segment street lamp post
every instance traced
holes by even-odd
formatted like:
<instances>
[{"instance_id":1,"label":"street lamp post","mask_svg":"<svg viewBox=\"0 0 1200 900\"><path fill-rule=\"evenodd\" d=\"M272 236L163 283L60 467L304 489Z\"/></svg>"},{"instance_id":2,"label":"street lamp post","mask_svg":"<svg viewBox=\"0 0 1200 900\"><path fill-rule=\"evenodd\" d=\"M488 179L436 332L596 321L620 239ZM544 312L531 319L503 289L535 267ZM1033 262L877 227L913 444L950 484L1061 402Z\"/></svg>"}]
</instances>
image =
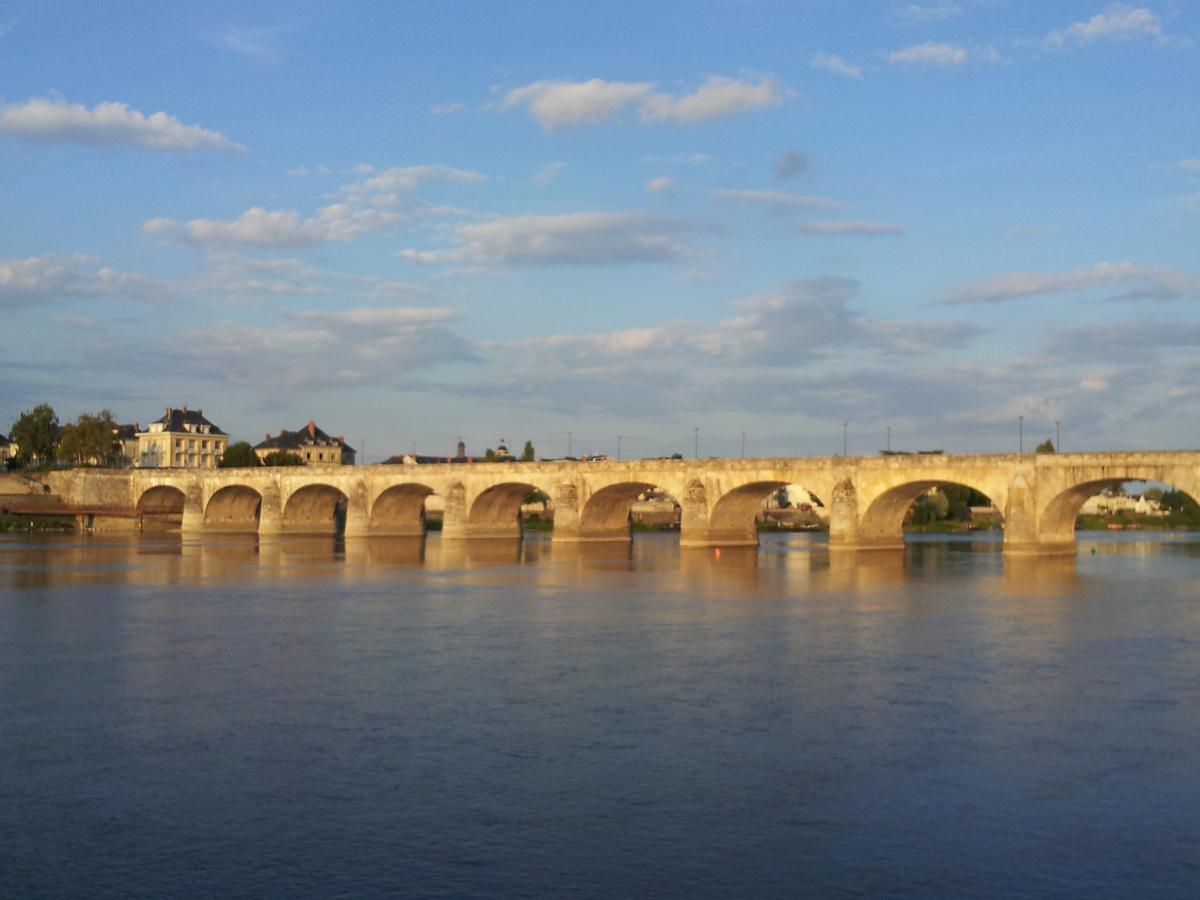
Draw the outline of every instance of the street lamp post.
<instances>
[{"instance_id":1,"label":"street lamp post","mask_svg":"<svg viewBox=\"0 0 1200 900\"><path fill-rule=\"evenodd\" d=\"M843 457L848 456L848 421L843 421Z\"/></svg>"},{"instance_id":2,"label":"street lamp post","mask_svg":"<svg viewBox=\"0 0 1200 900\"><path fill-rule=\"evenodd\" d=\"M886 426L886 449L890 454L890 446L891 426Z\"/></svg>"},{"instance_id":3,"label":"street lamp post","mask_svg":"<svg viewBox=\"0 0 1200 900\"><path fill-rule=\"evenodd\" d=\"M622 436L618 434L617 439L617 458L619 462L622 458L621 453L621 448Z\"/></svg>"},{"instance_id":4,"label":"street lamp post","mask_svg":"<svg viewBox=\"0 0 1200 900\"><path fill-rule=\"evenodd\" d=\"M567 457L569 458L573 456L573 435L571 431L567 431L568 443L568 448Z\"/></svg>"},{"instance_id":5,"label":"street lamp post","mask_svg":"<svg viewBox=\"0 0 1200 900\"><path fill-rule=\"evenodd\" d=\"M694 429L694 457L698 460L698 437L699 427L695 425Z\"/></svg>"},{"instance_id":6,"label":"street lamp post","mask_svg":"<svg viewBox=\"0 0 1200 900\"><path fill-rule=\"evenodd\" d=\"M1023 455L1023 415L1018 415L1019 431L1019 455Z\"/></svg>"},{"instance_id":7,"label":"street lamp post","mask_svg":"<svg viewBox=\"0 0 1200 900\"><path fill-rule=\"evenodd\" d=\"M1055 448L1057 452L1061 452L1061 438L1060 421L1056 419L1055 423L1056 429L1056 435Z\"/></svg>"}]
</instances>

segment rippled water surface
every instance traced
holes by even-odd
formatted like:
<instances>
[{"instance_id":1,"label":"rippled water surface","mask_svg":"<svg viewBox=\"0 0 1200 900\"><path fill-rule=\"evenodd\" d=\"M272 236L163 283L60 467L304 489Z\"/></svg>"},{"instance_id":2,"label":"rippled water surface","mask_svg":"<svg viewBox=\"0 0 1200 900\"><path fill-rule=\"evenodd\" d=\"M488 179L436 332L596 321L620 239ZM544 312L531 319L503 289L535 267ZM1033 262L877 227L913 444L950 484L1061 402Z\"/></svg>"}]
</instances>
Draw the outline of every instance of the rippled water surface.
<instances>
[{"instance_id":1,"label":"rippled water surface","mask_svg":"<svg viewBox=\"0 0 1200 900\"><path fill-rule=\"evenodd\" d=\"M540 540L516 544L366 542L0 537L0 895L15 897L663 897L1191 897L1200 896L1200 544L1194 536L1083 536L1075 559L1004 558L997 543L915 541L902 553L830 554L818 539L773 538L758 551L680 551L672 538L640 535L631 547L561 548Z\"/></svg>"}]
</instances>

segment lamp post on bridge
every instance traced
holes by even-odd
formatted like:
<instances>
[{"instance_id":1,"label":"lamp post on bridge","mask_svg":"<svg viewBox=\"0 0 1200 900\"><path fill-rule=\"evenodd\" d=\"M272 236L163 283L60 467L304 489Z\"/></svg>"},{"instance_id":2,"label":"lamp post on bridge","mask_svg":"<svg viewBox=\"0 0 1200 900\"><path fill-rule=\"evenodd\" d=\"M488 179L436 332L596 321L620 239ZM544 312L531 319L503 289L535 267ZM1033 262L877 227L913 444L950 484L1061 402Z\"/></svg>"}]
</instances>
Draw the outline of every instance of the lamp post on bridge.
<instances>
[{"instance_id":1,"label":"lamp post on bridge","mask_svg":"<svg viewBox=\"0 0 1200 900\"><path fill-rule=\"evenodd\" d=\"M1057 452L1061 452L1061 440L1060 421L1056 419L1055 423L1056 429L1056 433L1055 448Z\"/></svg>"},{"instance_id":2,"label":"lamp post on bridge","mask_svg":"<svg viewBox=\"0 0 1200 900\"><path fill-rule=\"evenodd\" d=\"M848 421L843 421L843 457L848 456Z\"/></svg>"},{"instance_id":3,"label":"lamp post on bridge","mask_svg":"<svg viewBox=\"0 0 1200 900\"><path fill-rule=\"evenodd\" d=\"M886 449L890 454L890 448L891 426L886 426Z\"/></svg>"},{"instance_id":4,"label":"lamp post on bridge","mask_svg":"<svg viewBox=\"0 0 1200 900\"><path fill-rule=\"evenodd\" d=\"M1023 455L1023 415L1018 415L1019 431L1019 455Z\"/></svg>"},{"instance_id":5,"label":"lamp post on bridge","mask_svg":"<svg viewBox=\"0 0 1200 900\"><path fill-rule=\"evenodd\" d=\"M622 435L617 435L617 460L620 461L622 457L622 452L621 448L622 440Z\"/></svg>"},{"instance_id":6,"label":"lamp post on bridge","mask_svg":"<svg viewBox=\"0 0 1200 900\"><path fill-rule=\"evenodd\" d=\"M699 459L698 446L698 437L699 427L695 426L693 430L694 432L694 458Z\"/></svg>"}]
</instances>

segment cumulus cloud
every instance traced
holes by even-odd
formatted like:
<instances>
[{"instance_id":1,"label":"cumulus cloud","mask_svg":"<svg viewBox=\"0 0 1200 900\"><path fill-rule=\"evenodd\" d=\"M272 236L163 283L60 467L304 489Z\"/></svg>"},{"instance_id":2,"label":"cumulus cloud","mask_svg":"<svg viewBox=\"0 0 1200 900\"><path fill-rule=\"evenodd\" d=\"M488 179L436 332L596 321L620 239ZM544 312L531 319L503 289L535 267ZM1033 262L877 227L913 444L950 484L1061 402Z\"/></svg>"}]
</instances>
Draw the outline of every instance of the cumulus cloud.
<instances>
[{"instance_id":1,"label":"cumulus cloud","mask_svg":"<svg viewBox=\"0 0 1200 900\"><path fill-rule=\"evenodd\" d=\"M898 65L949 68L962 66L967 62L968 56L967 51L961 47L947 43L927 42L891 52L888 56L889 64Z\"/></svg>"},{"instance_id":2,"label":"cumulus cloud","mask_svg":"<svg viewBox=\"0 0 1200 900\"><path fill-rule=\"evenodd\" d=\"M862 70L860 66L849 64L838 55L824 52L816 52L810 58L810 67L840 76L858 79L862 77Z\"/></svg>"},{"instance_id":3,"label":"cumulus cloud","mask_svg":"<svg viewBox=\"0 0 1200 900\"><path fill-rule=\"evenodd\" d=\"M673 262L689 258L692 254L681 242L682 235L695 228L680 219L634 212L585 212L555 215L503 217L480 223L459 224L453 231L458 247L445 251L404 250L401 255L411 261L427 263L462 262L501 265L598 265Z\"/></svg>"},{"instance_id":4,"label":"cumulus cloud","mask_svg":"<svg viewBox=\"0 0 1200 900\"><path fill-rule=\"evenodd\" d=\"M859 236L872 237L901 235L904 231L904 226L894 223L864 220L828 220L801 224L795 227L796 232L811 236Z\"/></svg>"},{"instance_id":5,"label":"cumulus cloud","mask_svg":"<svg viewBox=\"0 0 1200 900\"><path fill-rule=\"evenodd\" d=\"M475 360L476 355L470 344L444 326L457 315L453 310L398 307L292 313L270 327L224 324L184 331L172 343L174 357L180 368L214 380L293 391L393 380L440 363ZM314 356L327 362L322 366L312 366Z\"/></svg>"},{"instance_id":6,"label":"cumulus cloud","mask_svg":"<svg viewBox=\"0 0 1200 900\"><path fill-rule=\"evenodd\" d=\"M674 193L675 187L674 183L671 178L663 176L647 180L645 186L646 193L668 195Z\"/></svg>"},{"instance_id":7,"label":"cumulus cloud","mask_svg":"<svg viewBox=\"0 0 1200 900\"><path fill-rule=\"evenodd\" d=\"M791 212L805 212L831 210L842 205L830 197L810 195L801 195L783 191L744 189L715 189L712 193L714 198L721 201L756 207L777 214Z\"/></svg>"},{"instance_id":8,"label":"cumulus cloud","mask_svg":"<svg viewBox=\"0 0 1200 900\"><path fill-rule=\"evenodd\" d=\"M774 80L769 78L756 83L740 79L712 76L691 94L673 95L655 91L655 83L607 81L596 78L581 82L542 80L510 90L500 103L501 110L525 105L544 130L598 123L615 118L630 107L635 108L643 119L695 122L722 118L776 104L782 101L782 95Z\"/></svg>"},{"instance_id":9,"label":"cumulus cloud","mask_svg":"<svg viewBox=\"0 0 1200 900\"><path fill-rule=\"evenodd\" d=\"M950 291L939 302L944 305L1005 302L1034 296L1077 292L1103 287L1126 287L1114 299L1130 300L1145 299L1174 299L1200 293L1200 280L1176 268L1139 266L1129 262L1101 262L1094 266L1063 272L1010 272Z\"/></svg>"},{"instance_id":10,"label":"cumulus cloud","mask_svg":"<svg viewBox=\"0 0 1200 900\"><path fill-rule=\"evenodd\" d=\"M35 141L133 146L156 150L210 150L241 151L245 148L218 132L195 125L185 125L176 118L163 112L156 112L148 116L120 102L102 102L91 109L56 98L34 98L21 105L5 105L0 108L0 134Z\"/></svg>"},{"instance_id":11,"label":"cumulus cloud","mask_svg":"<svg viewBox=\"0 0 1200 900\"><path fill-rule=\"evenodd\" d=\"M1144 7L1134 7L1123 4L1116 4L1084 21L1077 22L1064 29L1048 33L1042 42L1046 47L1081 46L1106 41L1127 41L1137 39L1149 40L1162 43L1166 40L1160 21L1152 12Z\"/></svg>"},{"instance_id":12,"label":"cumulus cloud","mask_svg":"<svg viewBox=\"0 0 1200 900\"><path fill-rule=\"evenodd\" d=\"M229 246L242 245L284 248L302 247L324 242L349 242L369 232L384 230L402 219L398 213L375 209L356 209L347 204L333 204L322 208L313 217L303 218L295 211L269 210L254 206L231 220L194 219L181 223L165 218L155 218L143 223L143 233L149 236L173 237L186 243L208 246Z\"/></svg>"},{"instance_id":13,"label":"cumulus cloud","mask_svg":"<svg viewBox=\"0 0 1200 900\"><path fill-rule=\"evenodd\" d=\"M0 307L52 301L59 299L99 297L122 297L132 299L148 299L172 293L174 289L169 285L141 275L121 272L99 265L96 258L80 254L62 256L40 256L0 259Z\"/></svg>"},{"instance_id":14,"label":"cumulus cloud","mask_svg":"<svg viewBox=\"0 0 1200 900\"><path fill-rule=\"evenodd\" d=\"M469 184L484 182L487 176L475 171L461 169L439 164L427 164L407 167L392 167L374 172L370 168L371 176L348 184L342 190L347 198L356 202L368 201L378 206L393 205L422 186L435 183L448 184Z\"/></svg>"}]
</instances>

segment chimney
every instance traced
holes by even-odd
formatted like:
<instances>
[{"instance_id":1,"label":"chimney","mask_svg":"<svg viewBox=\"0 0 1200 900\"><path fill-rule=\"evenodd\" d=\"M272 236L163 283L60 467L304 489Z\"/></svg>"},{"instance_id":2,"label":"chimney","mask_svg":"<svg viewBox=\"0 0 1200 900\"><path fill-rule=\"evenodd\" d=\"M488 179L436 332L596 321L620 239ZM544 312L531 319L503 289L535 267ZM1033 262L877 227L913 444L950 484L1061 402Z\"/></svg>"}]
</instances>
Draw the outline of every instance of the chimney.
<instances>
[{"instance_id":1,"label":"chimney","mask_svg":"<svg viewBox=\"0 0 1200 900\"><path fill-rule=\"evenodd\" d=\"M188 407L185 403L182 407L182 410L185 414L188 410Z\"/></svg>"},{"instance_id":2,"label":"chimney","mask_svg":"<svg viewBox=\"0 0 1200 900\"><path fill-rule=\"evenodd\" d=\"M272 438L271 437L269 433L264 436L264 441L268 441Z\"/></svg>"},{"instance_id":3,"label":"chimney","mask_svg":"<svg viewBox=\"0 0 1200 900\"><path fill-rule=\"evenodd\" d=\"M315 437L316 425L314 420L309 420L307 424L307 430L310 437Z\"/></svg>"}]
</instances>

